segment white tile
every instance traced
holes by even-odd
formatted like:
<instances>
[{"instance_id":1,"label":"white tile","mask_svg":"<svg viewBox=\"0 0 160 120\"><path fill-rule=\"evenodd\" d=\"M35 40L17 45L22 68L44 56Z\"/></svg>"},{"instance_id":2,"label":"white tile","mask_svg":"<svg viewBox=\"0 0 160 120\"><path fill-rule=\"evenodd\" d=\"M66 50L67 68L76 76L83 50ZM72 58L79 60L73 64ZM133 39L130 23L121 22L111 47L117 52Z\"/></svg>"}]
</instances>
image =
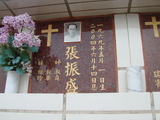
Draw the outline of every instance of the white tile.
<instances>
[{"instance_id":1,"label":"white tile","mask_svg":"<svg viewBox=\"0 0 160 120\"><path fill-rule=\"evenodd\" d=\"M50 20L54 18L60 18L65 17L69 17L69 14L67 13L55 13L57 14L53 14L47 15L49 14L40 15L36 15L32 16L32 19L35 20Z\"/></svg>"},{"instance_id":2,"label":"white tile","mask_svg":"<svg viewBox=\"0 0 160 120\"><path fill-rule=\"evenodd\" d=\"M107 111L114 110L112 111L119 110L151 110L150 101L150 94L148 93L105 93L93 94L89 94L85 93L87 94L67 94L67 100L66 109L69 110L81 110L98 111Z\"/></svg>"},{"instance_id":3,"label":"white tile","mask_svg":"<svg viewBox=\"0 0 160 120\"><path fill-rule=\"evenodd\" d=\"M143 56L142 45L141 34L140 30L139 15L137 14L127 14L128 29L129 39L130 50L131 62L131 66L144 66L144 61Z\"/></svg>"},{"instance_id":4,"label":"white tile","mask_svg":"<svg viewBox=\"0 0 160 120\"><path fill-rule=\"evenodd\" d=\"M126 75L126 70L118 70L118 84L119 88L118 86L119 90L119 93L123 92L127 92L127 88Z\"/></svg>"},{"instance_id":5,"label":"white tile","mask_svg":"<svg viewBox=\"0 0 160 120\"><path fill-rule=\"evenodd\" d=\"M146 92L146 83L145 74L145 70L141 70L142 78L142 88L143 92Z\"/></svg>"},{"instance_id":6,"label":"white tile","mask_svg":"<svg viewBox=\"0 0 160 120\"><path fill-rule=\"evenodd\" d=\"M3 120L62 120L62 115L60 114L54 114L40 113L6 113L0 112L0 119Z\"/></svg>"},{"instance_id":7,"label":"white tile","mask_svg":"<svg viewBox=\"0 0 160 120\"><path fill-rule=\"evenodd\" d=\"M160 114L156 114L156 120L160 120Z\"/></svg>"},{"instance_id":8,"label":"white tile","mask_svg":"<svg viewBox=\"0 0 160 120\"><path fill-rule=\"evenodd\" d=\"M66 116L66 120L152 120L152 114L67 114Z\"/></svg>"},{"instance_id":9,"label":"white tile","mask_svg":"<svg viewBox=\"0 0 160 120\"><path fill-rule=\"evenodd\" d=\"M22 75L21 75L19 83L19 88L18 93L28 93L28 89L29 79L29 75L30 74L26 73Z\"/></svg>"},{"instance_id":10,"label":"white tile","mask_svg":"<svg viewBox=\"0 0 160 120\"><path fill-rule=\"evenodd\" d=\"M13 12L17 15L22 14L27 12L29 14L41 14L50 13L54 13L58 12L67 11L66 5L62 4L64 5L56 5L50 6L36 7L30 8L18 9L14 9Z\"/></svg>"},{"instance_id":11,"label":"white tile","mask_svg":"<svg viewBox=\"0 0 160 120\"><path fill-rule=\"evenodd\" d=\"M63 104L63 95L61 94L0 94L0 100L1 106L0 104L0 109L14 109L31 110L62 110Z\"/></svg>"},{"instance_id":12,"label":"white tile","mask_svg":"<svg viewBox=\"0 0 160 120\"><path fill-rule=\"evenodd\" d=\"M145 12L159 12L160 11L160 7L159 6L157 7L147 7L137 8L133 8L132 7L131 12L142 12L140 13Z\"/></svg>"},{"instance_id":13,"label":"white tile","mask_svg":"<svg viewBox=\"0 0 160 120\"><path fill-rule=\"evenodd\" d=\"M3 17L8 15L9 16L13 16L11 12L8 10L4 11L0 11L0 18L3 19Z\"/></svg>"},{"instance_id":14,"label":"white tile","mask_svg":"<svg viewBox=\"0 0 160 120\"><path fill-rule=\"evenodd\" d=\"M8 8L2 3L4 2L0 1L0 10L4 10Z\"/></svg>"},{"instance_id":15,"label":"white tile","mask_svg":"<svg viewBox=\"0 0 160 120\"><path fill-rule=\"evenodd\" d=\"M123 13L127 11L127 9L106 9L104 10L90 10L83 12L85 11L79 11L81 12L76 11L75 13L73 10L72 14L74 17L83 16L87 16L100 15L104 15L116 13Z\"/></svg>"},{"instance_id":16,"label":"white tile","mask_svg":"<svg viewBox=\"0 0 160 120\"><path fill-rule=\"evenodd\" d=\"M126 7L128 6L128 2L127 1L129 0L120 0L122 1L113 0L111 1L104 1L90 2L83 3L77 4L79 3L75 4L69 4L71 11L84 10L94 9L92 10L97 9L109 8L110 9L119 7L117 8Z\"/></svg>"},{"instance_id":17,"label":"white tile","mask_svg":"<svg viewBox=\"0 0 160 120\"><path fill-rule=\"evenodd\" d=\"M11 8L20 8L24 7L39 6L44 5L55 4L64 3L64 0L11 0L9 1L5 1L7 5Z\"/></svg>"},{"instance_id":18,"label":"white tile","mask_svg":"<svg viewBox=\"0 0 160 120\"><path fill-rule=\"evenodd\" d=\"M115 27L116 41L117 57L118 67L125 67L130 66L130 59L129 50L128 35L127 27L126 14L118 14L116 15L115 16Z\"/></svg>"},{"instance_id":19,"label":"white tile","mask_svg":"<svg viewBox=\"0 0 160 120\"><path fill-rule=\"evenodd\" d=\"M154 100L155 110L160 110L160 92L155 92L153 93L154 97Z\"/></svg>"},{"instance_id":20,"label":"white tile","mask_svg":"<svg viewBox=\"0 0 160 120\"><path fill-rule=\"evenodd\" d=\"M132 7L143 6L155 6L160 5L160 1L158 0L133 0L132 3Z\"/></svg>"}]
</instances>

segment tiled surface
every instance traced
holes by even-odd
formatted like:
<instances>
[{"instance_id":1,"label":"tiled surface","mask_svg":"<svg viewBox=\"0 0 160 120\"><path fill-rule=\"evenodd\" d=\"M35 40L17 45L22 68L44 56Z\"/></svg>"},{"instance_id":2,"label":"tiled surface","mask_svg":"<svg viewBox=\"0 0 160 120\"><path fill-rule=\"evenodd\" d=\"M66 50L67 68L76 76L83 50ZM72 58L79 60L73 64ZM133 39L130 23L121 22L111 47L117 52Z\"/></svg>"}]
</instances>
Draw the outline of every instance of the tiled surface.
<instances>
[{"instance_id":1,"label":"tiled surface","mask_svg":"<svg viewBox=\"0 0 160 120\"><path fill-rule=\"evenodd\" d=\"M122 8L127 7L128 3L127 4L126 0L122 0L120 1L108 1L94 2L85 3L77 4L70 4L70 8L72 11L83 10L94 9L92 10L97 9L103 9L106 8L104 9L111 8L112 5L113 8L117 7Z\"/></svg>"},{"instance_id":2,"label":"tiled surface","mask_svg":"<svg viewBox=\"0 0 160 120\"><path fill-rule=\"evenodd\" d=\"M116 94L109 93L105 94L101 93L102 94L67 94L67 104L66 109L69 110L78 110L82 111L83 110L96 111L113 110L113 111L120 110L151 110L150 99L150 94L148 93L120 93L122 94L114 93ZM83 102L83 106L82 104Z\"/></svg>"},{"instance_id":3,"label":"tiled surface","mask_svg":"<svg viewBox=\"0 0 160 120\"><path fill-rule=\"evenodd\" d=\"M129 42L130 52L131 62L131 66L144 66L143 54L142 47L142 43L141 36L140 27L139 18L138 14L127 14L127 22L128 28Z\"/></svg>"},{"instance_id":4,"label":"tiled surface","mask_svg":"<svg viewBox=\"0 0 160 120\"><path fill-rule=\"evenodd\" d=\"M9 7L10 5L10 8L15 8L13 9L18 8L29 7L34 6L37 7L35 6L40 6L53 5L57 4L64 3L64 0L43 0L45 1L41 0L7 0L6 2Z\"/></svg>"},{"instance_id":5,"label":"tiled surface","mask_svg":"<svg viewBox=\"0 0 160 120\"><path fill-rule=\"evenodd\" d=\"M0 99L1 97L0 101L1 105L0 104L0 109L15 109L26 110L24 109L29 110L62 110L63 104L63 94L0 94Z\"/></svg>"},{"instance_id":6,"label":"tiled surface","mask_svg":"<svg viewBox=\"0 0 160 120\"><path fill-rule=\"evenodd\" d=\"M116 41L117 57L117 61L118 67L125 67L130 66L131 63L130 62L129 48L128 44L129 46L128 39L128 32L127 23L126 14L119 14L114 16L115 24L115 29Z\"/></svg>"},{"instance_id":7,"label":"tiled surface","mask_svg":"<svg viewBox=\"0 0 160 120\"><path fill-rule=\"evenodd\" d=\"M153 25L146 25L146 23L151 22L152 22L152 17L155 18L156 21L160 21L160 14L158 13L151 13L149 14L139 14L140 19L141 31L142 38L143 50L145 66L146 81L147 91L149 92L153 92L160 91L160 84L159 86L160 80L159 81L160 77L159 75L160 69L160 61L159 63L160 55L159 47L160 45L160 34L158 37L159 31L157 35L157 37L154 33ZM159 25L156 26L159 28ZM155 30L156 32L156 27Z\"/></svg>"},{"instance_id":8,"label":"tiled surface","mask_svg":"<svg viewBox=\"0 0 160 120\"><path fill-rule=\"evenodd\" d=\"M153 93L154 97L155 110L160 110L160 93L159 92L155 92Z\"/></svg>"},{"instance_id":9,"label":"tiled surface","mask_svg":"<svg viewBox=\"0 0 160 120\"><path fill-rule=\"evenodd\" d=\"M119 89L120 94L122 92L127 92L127 88L126 77L126 70L118 70L118 82L119 84L118 85L120 86L118 87Z\"/></svg>"},{"instance_id":10,"label":"tiled surface","mask_svg":"<svg viewBox=\"0 0 160 120\"><path fill-rule=\"evenodd\" d=\"M66 120L152 120L152 114L67 114L66 116Z\"/></svg>"},{"instance_id":11,"label":"tiled surface","mask_svg":"<svg viewBox=\"0 0 160 120\"><path fill-rule=\"evenodd\" d=\"M156 120L160 120L160 114L156 114Z\"/></svg>"},{"instance_id":12,"label":"tiled surface","mask_svg":"<svg viewBox=\"0 0 160 120\"><path fill-rule=\"evenodd\" d=\"M0 112L0 119L3 120L62 120L62 115L60 114L50 114L42 113L44 114L38 113L8 113Z\"/></svg>"},{"instance_id":13,"label":"tiled surface","mask_svg":"<svg viewBox=\"0 0 160 120\"><path fill-rule=\"evenodd\" d=\"M52 21L42 22L37 22L36 26L37 25L35 33L40 36L42 42L38 52L33 54L33 66L34 66L31 79L30 85L31 85L29 89L31 93L100 93L113 92L117 92L117 69L115 44L116 44L114 33L113 15L105 17L81 18L73 20ZM69 22L81 22L81 28L80 32L81 36L81 41L77 43L75 42L70 42L68 43L64 42L65 32L66 27L63 26ZM48 47L46 44L47 40L47 33L41 33L41 30L47 30L49 24L52 24L52 29L58 29L58 32L52 33L51 46Z\"/></svg>"},{"instance_id":14,"label":"tiled surface","mask_svg":"<svg viewBox=\"0 0 160 120\"><path fill-rule=\"evenodd\" d=\"M36 14L40 15L41 14L45 14L49 12L50 13L54 13L67 11L67 9L65 5L55 5L57 6L52 6L46 7L46 6L31 8L25 8L20 10L14 9L16 10L13 10L15 14L16 12L16 15L22 14L26 12L26 10L28 14ZM61 10L58 10L59 9Z\"/></svg>"}]
</instances>

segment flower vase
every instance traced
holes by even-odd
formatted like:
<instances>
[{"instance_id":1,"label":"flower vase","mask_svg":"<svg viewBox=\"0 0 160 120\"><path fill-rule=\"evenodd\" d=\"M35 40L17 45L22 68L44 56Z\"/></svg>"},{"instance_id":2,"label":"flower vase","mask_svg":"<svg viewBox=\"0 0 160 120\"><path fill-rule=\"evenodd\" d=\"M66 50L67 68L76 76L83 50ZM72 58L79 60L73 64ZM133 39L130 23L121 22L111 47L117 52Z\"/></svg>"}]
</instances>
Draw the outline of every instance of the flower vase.
<instances>
[{"instance_id":1,"label":"flower vase","mask_svg":"<svg viewBox=\"0 0 160 120\"><path fill-rule=\"evenodd\" d=\"M21 75L19 83L19 88L18 92L21 93L28 93L29 77L31 76L27 73L26 73L22 75Z\"/></svg>"},{"instance_id":2,"label":"flower vase","mask_svg":"<svg viewBox=\"0 0 160 120\"><path fill-rule=\"evenodd\" d=\"M6 84L5 89L5 93L18 93L19 88L20 74L19 74L15 71L8 71L7 73Z\"/></svg>"}]
</instances>

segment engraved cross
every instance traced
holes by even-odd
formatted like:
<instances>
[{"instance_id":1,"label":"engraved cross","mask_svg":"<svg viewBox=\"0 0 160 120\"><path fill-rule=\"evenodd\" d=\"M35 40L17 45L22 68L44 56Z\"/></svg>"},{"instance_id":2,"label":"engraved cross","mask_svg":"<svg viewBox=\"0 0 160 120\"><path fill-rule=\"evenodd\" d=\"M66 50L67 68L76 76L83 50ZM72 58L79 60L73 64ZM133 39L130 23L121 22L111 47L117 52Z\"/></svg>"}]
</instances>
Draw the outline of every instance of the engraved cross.
<instances>
[{"instance_id":1,"label":"engraved cross","mask_svg":"<svg viewBox=\"0 0 160 120\"><path fill-rule=\"evenodd\" d=\"M156 16L152 17L152 22L145 22L145 25L153 25L154 35L155 37L159 37L158 29L157 25L160 25L160 21L156 21L156 17L154 17Z\"/></svg>"},{"instance_id":2,"label":"engraved cross","mask_svg":"<svg viewBox=\"0 0 160 120\"><path fill-rule=\"evenodd\" d=\"M47 38L47 47L51 46L51 36L52 32L58 32L58 29L52 29L52 25L50 23L48 26L48 30L41 30L41 33L48 33Z\"/></svg>"}]
</instances>

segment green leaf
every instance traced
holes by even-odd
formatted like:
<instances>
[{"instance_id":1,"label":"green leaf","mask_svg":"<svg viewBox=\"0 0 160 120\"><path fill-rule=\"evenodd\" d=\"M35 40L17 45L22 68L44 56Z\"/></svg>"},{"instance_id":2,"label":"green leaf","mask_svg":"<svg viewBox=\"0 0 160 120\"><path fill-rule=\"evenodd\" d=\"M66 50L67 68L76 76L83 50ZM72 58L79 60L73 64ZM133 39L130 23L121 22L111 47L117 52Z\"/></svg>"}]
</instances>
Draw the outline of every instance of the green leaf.
<instances>
[{"instance_id":1,"label":"green leaf","mask_svg":"<svg viewBox=\"0 0 160 120\"><path fill-rule=\"evenodd\" d=\"M28 49L28 45L27 44L23 44L22 47L22 48L27 50Z\"/></svg>"},{"instance_id":2,"label":"green leaf","mask_svg":"<svg viewBox=\"0 0 160 120\"><path fill-rule=\"evenodd\" d=\"M7 64L7 65L11 65L11 61L10 60Z\"/></svg>"},{"instance_id":3,"label":"green leaf","mask_svg":"<svg viewBox=\"0 0 160 120\"><path fill-rule=\"evenodd\" d=\"M0 65L3 65L7 63L6 61L6 57L5 54L0 54Z\"/></svg>"},{"instance_id":4,"label":"green leaf","mask_svg":"<svg viewBox=\"0 0 160 120\"><path fill-rule=\"evenodd\" d=\"M16 70L17 73L21 74L21 75L25 73L25 71L21 68L17 67Z\"/></svg>"},{"instance_id":5,"label":"green leaf","mask_svg":"<svg viewBox=\"0 0 160 120\"><path fill-rule=\"evenodd\" d=\"M12 63L15 64L19 62L21 58L19 56L14 59L12 59Z\"/></svg>"},{"instance_id":6,"label":"green leaf","mask_svg":"<svg viewBox=\"0 0 160 120\"><path fill-rule=\"evenodd\" d=\"M5 58L0 58L0 65L2 65L6 64Z\"/></svg>"},{"instance_id":7,"label":"green leaf","mask_svg":"<svg viewBox=\"0 0 160 120\"><path fill-rule=\"evenodd\" d=\"M13 69L15 67L11 66L2 66L2 67L5 71L9 71Z\"/></svg>"},{"instance_id":8,"label":"green leaf","mask_svg":"<svg viewBox=\"0 0 160 120\"><path fill-rule=\"evenodd\" d=\"M29 49L33 52L38 52L38 47L29 47Z\"/></svg>"},{"instance_id":9,"label":"green leaf","mask_svg":"<svg viewBox=\"0 0 160 120\"><path fill-rule=\"evenodd\" d=\"M11 35L8 40L11 45L12 43L12 42L14 39L14 35Z\"/></svg>"},{"instance_id":10,"label":"green leaf","mask_svg":"<svg viewBox=\"0 0 160 120\"><path fill-rule=\"evenodd\" d=\"M7 58L14 58L15 54L14 50L10 48L4 50L5 54L9 57Z\"/></svg>"},{"instance_id":11,"label":"green leaf","mask_svg":"<svg viewBox=\"0 0 160 120\"><path fill-rule=\"evenodd\" d=\"M24 51L20 53L20 54L21 61L28 62L26 61L30 61L30 57L28 52Z\"/></svg>"}]
</instances>

